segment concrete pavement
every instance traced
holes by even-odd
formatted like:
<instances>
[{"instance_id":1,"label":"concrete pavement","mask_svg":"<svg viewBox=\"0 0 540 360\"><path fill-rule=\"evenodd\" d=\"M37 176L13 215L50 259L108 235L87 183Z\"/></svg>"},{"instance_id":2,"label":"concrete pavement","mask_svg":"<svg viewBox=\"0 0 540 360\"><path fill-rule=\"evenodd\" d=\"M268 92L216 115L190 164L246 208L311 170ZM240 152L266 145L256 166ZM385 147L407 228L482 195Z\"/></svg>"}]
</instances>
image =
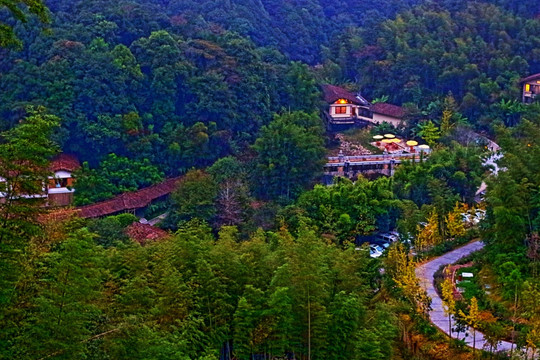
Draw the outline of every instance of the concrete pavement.
<instances>
[{"instance_id":1,"label":"concrete pavement","mask_svg":"<svg viewBox=\"0 0 540 360\"><path fill-rule=\"evenodd\" d=\"M480 241L476 241L454 250L444 255L429 261L417 267L416 271L416 275L420 281L420 285L425 289L428 295L432 300L431 307L432 309L429 314L431 322L447 335L449 334L448 329L448 318L444 313L442 301L437 292L434 285L434 274L441 266L454 263L474 252L483 248L484 244ZM490 350L482 332L476 331L476 349L481 349ZM500 341L497 347L497 351L510 351L513 343L505 341ZM465 337L463 332L459 334L459 338L464 340L468 346L473 347L473 337L472 332L469 328L469 336ZM456 338L457 333L453 332L451 337ZM452 317L452 326L454 326L454 320Z\"/></svg>"}]
</instances>

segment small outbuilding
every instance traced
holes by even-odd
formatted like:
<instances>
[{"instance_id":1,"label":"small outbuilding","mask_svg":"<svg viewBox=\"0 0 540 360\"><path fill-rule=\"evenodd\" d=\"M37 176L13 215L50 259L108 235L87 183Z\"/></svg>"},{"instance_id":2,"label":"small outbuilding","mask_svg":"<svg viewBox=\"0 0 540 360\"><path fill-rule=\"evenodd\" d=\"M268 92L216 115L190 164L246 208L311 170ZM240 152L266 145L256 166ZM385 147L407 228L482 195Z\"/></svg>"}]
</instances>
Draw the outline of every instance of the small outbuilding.
<instances>
[{"instance_id":1,"label":"small outbuilding","mask_svg":"<svg viewBox=\"0 0 540 360\"><path fill-rule=\"evenodd\" d=\"M405 112L401 106L385 103L376 103L371 105L372 117L371 121L375 124L380 124L384 122L391 123L394 127L398 127L402 123Z\"/></svg>"},{"instance_id":2,"label":"small outbuilding","mask_svg":"<svg viewBox=\"0 0 540 360\"><path fill-rule=\"evenodd\" d=\"M48 203L52 206L68 206L73 202L74 188L74 181L73 172L80 168L80 162L75 156L63 153L55 157L51 162L50 169L53 175L49 177L48 189L47 190Z\"/></svg>"}]
</instances>

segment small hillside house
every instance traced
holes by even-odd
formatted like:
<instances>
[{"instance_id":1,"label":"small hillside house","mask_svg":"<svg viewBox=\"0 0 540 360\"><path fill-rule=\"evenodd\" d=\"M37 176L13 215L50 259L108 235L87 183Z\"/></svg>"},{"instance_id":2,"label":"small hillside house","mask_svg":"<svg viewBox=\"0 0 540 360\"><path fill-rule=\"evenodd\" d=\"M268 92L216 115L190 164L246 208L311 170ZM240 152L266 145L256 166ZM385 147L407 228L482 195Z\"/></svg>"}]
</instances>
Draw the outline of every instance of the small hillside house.
<instances>
[{"instance_id":1,"label":"small hillside house","mask_svg":"<svg viewBox=\"0 0 540 360\"><path fill-rule=\"evenodd\" d=\"M540 73L521 79L520 83L522 86L522 102L526 104L532 103L535 99L540 93Z\"/></svg>"},{"instance_id":2,"label":"small hillside house","mask_svg":"<svg viewBox=\"0 0 540 360\"><path fill-rule=\"evenodd\" d=\"M322 87L324 99L329 105L328 113L327 114L330 118L331 123L338 125L350 125L355 124L356 121L362 119L367 121L371 120L370 103L360 95L355 95L344 89L333 85L323 85Z\"/></svg>"},{"instance_id":3,"label":"small hillside house","mask_svg":"<svg viewBox=\"0 0 540 360\"><path fill-rule=\"evenodd\" d=\"M383 103L372 104L360 95L356 95L342 88L332 85L322 85L324 100L329 106L328 111L324 114L331 125L352 125L364 122L376 124L387 122L397 127L402 122L404 114L403 109L399 106Z\"/></svg>"},{"instance_id":4,"label":"small hillside house","mask_svg":"<svg viewBox=\"0 0 540 360\"><path fill-rule=\"evenodd\" d=\"M51 161L49 169L51 174L46 181L40 181L36 185L37 188L41 187L41 192L33 194L19 194L18 196L22 198L32 198L36 199L40 198L46 200L49 206L66 206L72 203L74 190L72 187L74 183L72 172L80 167L79 161L73 156L65 154L60 154ZM12 186L6 182L6 178L0 177L0 189ZM0 202L5 202L6 193L0 192Z\"/></svg>"},{"instance_id":5,"label":"small hillside house","mask_svg":"<svg viewBox=\"0 0 540 360\"><path fill-rule=\"evenodd\" d=\"M62 153L56 157L51 162L50 169L53 174L49 179L47 190L48 203L52 206L66 206L71 204L73 200L74 188L73 190L74 180L72 173L76 170L80 168L80 164L77 158L72 155Z\"/></svg>"}]
</instances>

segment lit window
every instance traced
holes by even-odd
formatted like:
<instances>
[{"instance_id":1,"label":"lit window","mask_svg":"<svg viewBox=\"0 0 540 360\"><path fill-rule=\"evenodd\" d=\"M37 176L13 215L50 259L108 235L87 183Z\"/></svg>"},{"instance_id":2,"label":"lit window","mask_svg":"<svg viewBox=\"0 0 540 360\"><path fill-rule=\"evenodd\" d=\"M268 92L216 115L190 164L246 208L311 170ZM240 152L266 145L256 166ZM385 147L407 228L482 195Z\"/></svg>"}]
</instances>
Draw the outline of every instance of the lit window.
<instances>
[{"instance_id":1,"label":"lit window","mask_svg":"<svg viewBox=\"0 0 540 360\"><path fill-rule=\"evenodd\" d=\"M346 114L347 112L347 107L345 106L338 106L340 107L335 107L335 114Z\"/></svg>"},{"instance_id":2,"label":"lit window","mask_svg":"<svg viewBox=\"0 0 540 360\"><path fill-rule=\"evenodd\" d=\"M530 84L526 84L525 86L525 90L526 92L530 92Z\"/></svg>"}]
</instances>

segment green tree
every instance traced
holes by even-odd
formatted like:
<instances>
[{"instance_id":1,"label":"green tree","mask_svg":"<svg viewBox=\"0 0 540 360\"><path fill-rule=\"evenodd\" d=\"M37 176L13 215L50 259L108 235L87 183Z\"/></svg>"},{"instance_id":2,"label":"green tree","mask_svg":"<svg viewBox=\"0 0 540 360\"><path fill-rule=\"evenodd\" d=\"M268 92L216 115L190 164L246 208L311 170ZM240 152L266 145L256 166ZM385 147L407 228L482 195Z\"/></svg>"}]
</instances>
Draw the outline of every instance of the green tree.
<instances>
[{"instance_id":1,"label":"green tree","mask_svg":"<svg viewBox=\"0 0 540 360\"><path fill-rule=\"evenodd\" d=\"M351 355L355 351L355 347L358 342L363 342L366 340L359 338L358 329L362 320L365 310L357 297L353 294L348 294L343 291L336 295L329 310L330 315L330 319L328 327L328 341L327 358L333 358L337 360L345 359L349 359Z\"/></svg>"},{"instance_id":2,"label":"green tree","mask_svg":"<svg viewBox=\"0 0 540 360\"><path fill-rule=\"evenodd\" d=\"M268 299L268 308L265 313L271 325L271 331L269 340L270 355L279 355L284 354L290 349L292 344L293 322L294 317L293 310L293 300L290 294L290 289L287 287L276 287L271 293Z\"/></svg>"},{"instance_id":3,"label":"green tree","mask_svg":"<svg viewBox=\"0 0 540 360\"><path fill-rule=\"evenodd\" d=\"M133 160L126 157L120 157L113 153L107 156L100 164L99 168L95 169L90 168L89 163L84 163L82 168L75 173L77 180L75 184L75 203L78 205L84 205L100 201L105 200L123 192L134 191L163 181L164 174L154 165L152 165L148 159L142 160Z\"/></svg>"},{"instance_id":4,"label":"green tree","mask_svg":"<svg viewBox=\"0 0 540 360\"><path fill-rule=\"evenodd\" d=\"M59 125L59 118L47 114L43 108L30 109L28 116L16 127L0 135L0 197L0 269L3 275L0 281L0 304L6 305L14 299L16 289L14 285L21 274L21 264L25 258L27 249L32 237L40 233L38 215L43 212L44 197L42 198L44 184L48 184L49 166L49 160L58 150L57 145L49 139L53 132Z\"/></svg>"},{"instance_id":5,"label":"green tree","mask_svg":"<svg viewBox=\"0 0 540 360\"><path fill-rule=\"evenodd\" d=\"M287 75L288 91L288 98L286 102L290 106L290 110L297 111L303 111L307 113L311 113L317 109L321 101L320 98L320 93L315 79L311 73L308 66L299 62L293 62Z\"/></svg>"},{"instance_id":6,"label":"green tree","mask_svg":"<svg viewBox=\"0 0 540 360\"><path fill-rule=\"evenodd\" d=\"M125 213L119 215L107 217L103 219L95 219L89 220L88 227L89 231L98 235L95 240L98 244L105 247L109 247L122 242L127 242L129 239L125 232L125 228L139 220L134 214Z\"/></svg>"},{"instance_id":7,"label":"green tree","mask_svg":"<svg viewBox=\"0 0 540 360\"><path fill-rule=\"evenodd\" d=\"M206 221L210 221L214 217L216 212L215 203L218 191L217 185L210 175L201 170L190 170L180 181L177 188L172 195L173 200L176 207L176 212L181 220L189 220L192 218L198 218Z\"/></svg>"},{"instance_id":8,"label":"green tree","mask_svg":"<svg viewBox=\"0 0 540 360\"><path fill-rule=\"evenodd\" d=\"M301 112L295 112L277 115L269 125L262 128L259 137L255 143L254 148L257 153L256 172L257 193L264 198L282 197L288 200L297 196L303 188L310 184L322 168L324 151L322 134L323 132L322 123L318 115Z\"/></svg>"},{"instance_id":9,"label":"green tree","mask_svg":"<svg viewBox=\"0 0 540 360\"><path fill-rule=\"evenodd\" d=\"M27 12L38 17L41 22L46 24L50 22L49 14L47 8L42 0L4 0L0 5L3 8L7 8L15 20L25 23L28 21L28 16ZM12 26L11 26L3 22L0 25L0 47L6 47L10 46L21 47L22 45L20 41L17 37Z\"/></svg>"},{"instance_id":10,"label":"green tree","mask_svg":"<svg viewBox=\"0 0 540 360\"><path fill-rule=\"evenodd\" d=\"M73 234L61 244L58 250L50 254L44 261L44 274L40 280L41 286L33 304L35 308L31 316L24 341L28 344L29 355L40 357L52 356L56 355L62 358L67 358L76 354L83 356L86 346L84 342L92 335L92 331L87 325L99 318L99 310L96 305L96 301L100 298L103 272L103 255L100 247L96 246L90 233L84 230L80 230Z\"/></svg>"},{"instance_id":11,"label":"green tree","mask_svg":"<svg viewBox=\"0 0 540 360\"><path fill-rule=\"evenodd\" d=\"M436 126L430 119L429 121L418 125L419 129L417 135L421 137L430 147L433 147L438 139L440 138L440 130Z\"/></svg>"}]
</instances>

